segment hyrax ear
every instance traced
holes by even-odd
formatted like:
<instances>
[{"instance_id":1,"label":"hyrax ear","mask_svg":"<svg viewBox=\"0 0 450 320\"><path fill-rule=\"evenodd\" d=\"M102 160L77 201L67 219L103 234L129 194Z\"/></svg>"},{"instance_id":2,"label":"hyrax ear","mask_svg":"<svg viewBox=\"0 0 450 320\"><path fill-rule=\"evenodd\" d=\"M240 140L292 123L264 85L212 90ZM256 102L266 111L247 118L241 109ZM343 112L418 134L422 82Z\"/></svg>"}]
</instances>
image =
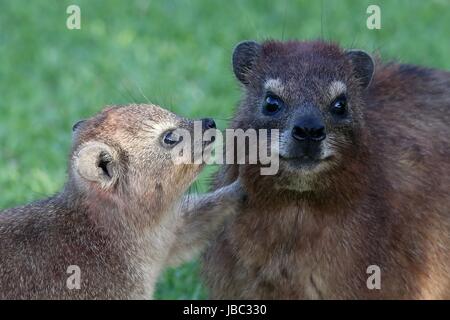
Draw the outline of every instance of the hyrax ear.
<instances>
[{"instance_id":1,"label":"hyrax ear","mask_svg":"<svg viewBox=\"0 0 450 320\"><path fill-rule=\"evenodd\" d=\"M345 54L351 62L353 66L356 77L358 78L363 88L367 88L371 82L374 72L375 66L374 61L370 55L364 51L360 50L348 50Z\"/></svg>"},{"instance_id":2,"label":"hyrax ear","mask_svg":"<svg viewBox=\"0 0 450 320\"><path fill-rule=\"evenodd\" d=\"M77 136L79 132L79 131L84 124L86 120L81 120L77 122L73 125L72 130L72 136L73 138L77 137Z\"/></svg>"},{"instance_id":3,"label":"hyrax ear","mask_svg":"<svg viewBox=\"0 0 450 320\"><path fill-rule=\"evenodd\" d=\"M73 125L72 130L72 132L74 132L78 130L83 124L86 120L81 120L77 122Z\"/></svg>"},{"instance_id":4,"label":"hyrax ear","mask_svg":"<svg viewBox=\"0 0 450 320\"><path fill-rule=\"evenodd\" d=\"M107 188L112 185L117 180L118 170L118 163L116 153L112 148L105 144L100 142L89 142L89 143L82 145L75 155L74 164L75 169L81 177L89 181L95 182L99 183L102 187Z\"/></svg>"},{"instance_id":5,"label":"hyrax ear","mask_svg":"<svg viewBox=\"0 0 450 320\"><path fill-rule=\"evenodd\" d=\"M253 66L260 53L261 49L261 45L254 41L243 41L238 44L235 48L233 52L232 61L234 74L240 82L244 84L248 84L248 80L247 78L248 72Z\"/></svg>"}]
</instances>

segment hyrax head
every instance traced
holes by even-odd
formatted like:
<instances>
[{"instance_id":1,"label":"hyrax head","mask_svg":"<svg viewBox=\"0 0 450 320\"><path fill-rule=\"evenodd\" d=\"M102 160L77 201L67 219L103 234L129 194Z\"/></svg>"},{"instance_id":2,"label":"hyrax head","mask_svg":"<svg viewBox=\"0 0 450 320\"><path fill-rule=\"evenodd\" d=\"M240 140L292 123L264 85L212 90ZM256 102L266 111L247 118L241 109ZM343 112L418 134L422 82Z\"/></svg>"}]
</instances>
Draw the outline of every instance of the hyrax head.
<instances>
[{"instance_id":1,"label":"hyrax head","mask_svg":"<svg viewBox=\"0 0 450 320\"><path fill-rule=\"evenodd\" d=\"M253 41L245 41L237 45L233 54L233 70L237 78L245 87L245 95L234 122L234 127L261 129L278 129L280 140L279 150L280 170L275 178L282 178L283 182L279 187L303 191L312 188L319 174L325 174L345 164L357 153L361 138L362 118L362 93L370 84L374 70L374 62L368 54L358 50L344 51L335 45L319 41L309 42L286 42L270 41L260 44Z\"/></svg>"},{"instance_id":2,"label":"hyrax head","mask_svg":"<svg viewBox=\"0 0 450 320\"><path fill-rule=\"evenodd\" d=\"M214 120L206 119L195 121L180 117L155 105L130 105L107 108L92 118L78 122L73 128L73 141L70 176L72 184L76 187L77 191L84 195L92 195L98 199L108 199L130 203L145 202L157 209L161 209L174 201L186 190L196 177L203 166L203 162L183 161L178 161L180 151L192 153L196 150L201 154L209 148L213 140L200 143L200 148L191 148L191 144L199 144L192 139L194 129L200 130L201 134L210 129L215 130Z\"/></svg>"}]
</instances>

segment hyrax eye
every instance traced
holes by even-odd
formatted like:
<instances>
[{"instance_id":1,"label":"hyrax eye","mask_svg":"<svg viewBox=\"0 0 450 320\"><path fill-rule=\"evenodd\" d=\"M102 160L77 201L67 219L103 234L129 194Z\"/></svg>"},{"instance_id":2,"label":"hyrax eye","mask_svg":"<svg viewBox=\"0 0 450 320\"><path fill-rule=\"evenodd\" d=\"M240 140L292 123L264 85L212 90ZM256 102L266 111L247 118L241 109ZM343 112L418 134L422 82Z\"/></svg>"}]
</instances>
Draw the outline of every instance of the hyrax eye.
<instances>
[{"instance_id":1,"label":"hyrax eye","mask_svg":"<svg viewBox=\"0 0 450 320\"><path fill-rule=\"evenodd\" d=\"M183 136L182 136L178 134L174 131L167 131L167 132L163 134L163 137L162 142L165 147L172 147L179 143L183 140Z\"/></svg>"},{"instance_id":2,"label":"hyrax eye","mask_svg":"<svg viewBox=\"0 0 450 320\"><path fill-rule=\"evenodd\" d=\"M347 99L345 95L340 95L342 96L337 97L332 103L330 107L331 112L336 115L341 116L345 115L347 112Z\"/></svg>"},{"instance_id":3,"label":"hyrax eye","mask_svg":"<svg viewBox=\"0 0 450 320\"><path fill-rule=\"evenodd\" d=\"M270 94L268 94L265 99L263 107L263 114L271 116L276 114L277 113L282 109L283 105L283 101L278 97L274 95Z\"/></svg>"}]
</instances>

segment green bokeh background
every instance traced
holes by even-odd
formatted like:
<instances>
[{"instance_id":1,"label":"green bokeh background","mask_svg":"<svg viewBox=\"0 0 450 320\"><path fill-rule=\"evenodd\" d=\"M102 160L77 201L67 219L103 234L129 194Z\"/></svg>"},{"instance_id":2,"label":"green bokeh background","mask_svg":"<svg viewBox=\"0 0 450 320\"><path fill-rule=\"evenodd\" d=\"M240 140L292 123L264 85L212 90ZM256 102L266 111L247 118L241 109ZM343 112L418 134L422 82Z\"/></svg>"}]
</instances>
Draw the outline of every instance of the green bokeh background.
<instances>
[{"instance_id":1,"label":"green bokeh background","mask_svg":"<svg viewBox=\"0 0 450 320\"><path fill-rule=\"evenodd\" d=\"M239 98L239 87L231 72L230 59L233 46L243 39L312 39L320 37L338 42L347 47L356 47L378 52L386 59L392 59L446 69L450 69L450 0L420 1L367 1L363 0L283 1L165 1L161 0L107 1L39 1L1 0L0 5L0 208L6 208L48 196L58 191L65 181L67 156L71 141L71 126L78 120L93 115L105 105L152 101L185 116L194 117L213 116L217 121L220 128L224 128ZM156 298L169 299L195 299L208 297L198 275L198 263L194 261L165 272L158 286ZM66 7L75 3L81 7L81 30L67 30L66 25ZM382 30L366 29L367 8L370 3L381 7ZM200 180L200 191L207 190L206 178L213 169L209 168Z\"/></svg>"}]
</instances>

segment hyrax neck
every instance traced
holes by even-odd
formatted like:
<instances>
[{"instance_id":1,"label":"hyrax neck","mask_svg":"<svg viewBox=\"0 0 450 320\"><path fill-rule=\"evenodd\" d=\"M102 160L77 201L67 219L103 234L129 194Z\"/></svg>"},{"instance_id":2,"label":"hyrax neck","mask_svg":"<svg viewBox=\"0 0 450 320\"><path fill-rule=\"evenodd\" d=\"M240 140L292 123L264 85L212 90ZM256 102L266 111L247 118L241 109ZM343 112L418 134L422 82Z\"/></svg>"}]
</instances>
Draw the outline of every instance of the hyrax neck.
<instances>
[{"instance_id":1,"label":"hyrax neck","mask_svg":"<svg viewBox=\"0 0 450 320\"><path fill-rule=\"evenodd\" d=\"M104 263L110 261L110 255L119 256L124 263L120 268L125 268L133 272L133 281L137 282L134 291L131 296L138 299L146 299L151 298L158 277L165 263L170 248L175 238L175 230L177 222L177 216L174 206L163 208L164 212L155 212L151 206L138 201L128 204L122 201L114 201L110 198L67 196L66 192L55 197L57 201L64 203L64 207L70 208L67 216L63 216L63 219L70 219L71 223L80 230L80 234L86 238L87 247L93 245L104 250L99 250L104 256L95 257ZM88 247L83 249L89 251Z\"/></svg>"},{"instance_id":2,"label":"hyrax neck","mask_svg":"<svg viewBox=\"0 0 450 320\"><path fill-rule=\"evenodd\" d=\"M117 241L125 247L129 246L146 247L151 243L151 248L156 249L153 251L165 251L158 248L167 244L176 225L177 219L175 211L176 201L172 204L162 205L163 203L156 205L146 196L124 199L117 195L113 195L94 192L80 196L73 192L69 183L61 194L57 197L77 218L80 222L83 221L87 228L95 231L99 236L109 238L113 241Z\"/></svg>"}]
</instances>

